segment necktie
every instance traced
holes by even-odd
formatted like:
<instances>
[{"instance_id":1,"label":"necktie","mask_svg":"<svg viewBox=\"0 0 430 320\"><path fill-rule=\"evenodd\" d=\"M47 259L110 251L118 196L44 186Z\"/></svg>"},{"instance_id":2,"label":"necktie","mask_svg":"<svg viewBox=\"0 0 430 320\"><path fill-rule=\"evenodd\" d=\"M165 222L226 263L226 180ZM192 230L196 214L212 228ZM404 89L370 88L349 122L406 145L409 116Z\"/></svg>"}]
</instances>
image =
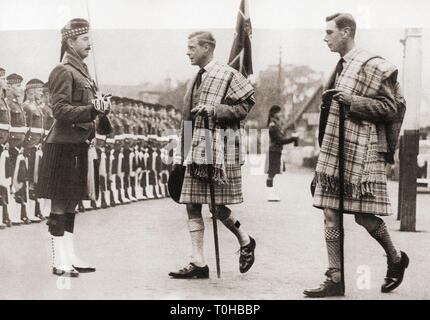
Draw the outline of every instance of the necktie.
<instances>
[{"instance_id":1,"label":"necktie","mask_svg":"<svg viewBox=\"0 0 430 320\"><path fill-rule=\"evenodd\" d=\"M338 62L336 66L336 77L340 77L338 76L342 73L343 69L343 64L345 61L342 57Z\"/></svg>"},{"instance_id":2,"label":"necktie","mask_svg":"<svg viewBox=\"0 0 430 320\"><path fill-rule=\"evenodd\" d=\"M197 76L195 84L196 89L198 89L201 84L202 80L202 76L205 71L205 69L201 68L198 73Z\"/></svg>"}]
</instances>

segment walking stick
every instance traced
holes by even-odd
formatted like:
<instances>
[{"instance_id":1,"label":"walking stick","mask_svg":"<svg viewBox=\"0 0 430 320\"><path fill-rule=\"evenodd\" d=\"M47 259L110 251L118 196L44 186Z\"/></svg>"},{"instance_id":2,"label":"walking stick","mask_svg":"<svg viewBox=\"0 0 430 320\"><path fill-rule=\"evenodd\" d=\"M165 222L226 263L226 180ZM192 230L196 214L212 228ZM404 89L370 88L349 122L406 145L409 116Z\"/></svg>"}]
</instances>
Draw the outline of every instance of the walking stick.
<instances>
[{"instance_id":1,"label":"walking stick","mask_svg":"<svg viewBox=\"0 0 430 320\"><path fill-rule=\"evenodd\" d=\"M344 267L344 231L343 222L344 200L344 128L345 112L343 104L339 103L339 148L338 152L339 164L339 181L340 185L339 192L339 222L340 244L341 272L341 282L344 292L345 288Z\"/></svg>"},{"instance_id":2,"label":"walking stick","mask_svg":"<svg viewBox=\"0 0 430 320\"><path fill-rule=\"evenodd\" d=\"M212 180L213 174L213 167L212 163L208 163L208 172L210 192L210 197L212 212L213 229L214 235L215 252L216 262L217 274L217 278L221 277L220 263L219 248L218 236L217 223L218 216L217 211L217 207L215 204L215 195L213 179ZM210 147L207 149L208 155L207 159L212 159L212 148L210 143L205 145ZM209 128L209 121L207 117L205 119L205 129L208 130ZM208 134L205 139L212 138Z\"/></svg>"}]
</instances>

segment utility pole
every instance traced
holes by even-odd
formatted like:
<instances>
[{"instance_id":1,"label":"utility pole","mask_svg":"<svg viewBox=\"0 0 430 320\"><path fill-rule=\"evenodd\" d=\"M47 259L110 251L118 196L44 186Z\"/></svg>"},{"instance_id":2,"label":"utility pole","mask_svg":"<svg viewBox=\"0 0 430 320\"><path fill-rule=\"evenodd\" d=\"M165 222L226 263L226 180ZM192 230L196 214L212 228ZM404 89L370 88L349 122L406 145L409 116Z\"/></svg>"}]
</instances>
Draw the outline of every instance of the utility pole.
<instances>
[{"instance_id":1,"label":"utility pole","mask_svg":"<svg viewBox=\"0 0 430 320\"><path fill-rule=\"evenodd\" d=\"M403 89L407 105L402 133L399 153L400 159L399 190L399 199L398 216L400 219L400 231L416 231L416 209L417 187L417 158L419 150L419 117L420 105L422 97L422 30L419 28L408 28L405 33L404 46L404 52Z\"/></svg>"},{"instance_id":2,"label":"utility pole","mask_svg":"<svg viewBox=\"0 0 430 320\"><path fill-rule=\"evenodd\" d=\"M280 46L279 49L279 56L278 73L278 95L277 99L278 101L278 105L281 106L281 102L282 86L281 80L282 76L282 46Z\"/></svg>"}]
</instances>

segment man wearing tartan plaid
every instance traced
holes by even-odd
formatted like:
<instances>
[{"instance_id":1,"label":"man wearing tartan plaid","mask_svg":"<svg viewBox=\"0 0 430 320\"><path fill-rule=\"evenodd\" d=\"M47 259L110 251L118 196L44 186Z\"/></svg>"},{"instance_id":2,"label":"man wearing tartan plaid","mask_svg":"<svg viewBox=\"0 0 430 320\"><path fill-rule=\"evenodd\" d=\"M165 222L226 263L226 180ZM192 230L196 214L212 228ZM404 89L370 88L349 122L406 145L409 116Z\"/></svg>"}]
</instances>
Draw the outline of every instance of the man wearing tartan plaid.
<instances>
[{"instance_id":1,"label":"man wearing tartan plaid","mask_svg":"<svg viewBox=\"0 0 430 320\"><path fill-rule=\"evenodd\" d=\"M239 269L241 273L247 272L252 266L255 260L254 253L256 243L254 239L248 235L226 205L243 203L242 190L240 146L235 135L232 145L229 133L240 133L240 124L255 103L253 88L247 79L239 72L229 66L217 63L213 59L213 54L216 42L211 33L201 30L190 35L188 39L188 55L192 65L200 66L200 71L189 84L188 90L185 96L184 120L182 124L182 134L180 146L185 145L180 157L175 157L175 165L185 165L186 169L180 198L180 202L186 204L188 216L188 224L193 250L193 259L187 266L178 271L168 273L172 278L209 278L209 269L205 262L203 251L204 225L201 212L203 204L210 204L209 169L208 164L212 164L212 180L214 184L214 194L217 213L221 222L237 237L240 247ZM227 134L227 144L220 134L224 129ZM192 133L186 129L192 127ZM191 149L186 147L191 144ZM215 209L210 207L211 212Z\"/></svg>"},{"instance_id":2,"label":"man wearing tartan plaid","mask_svg":"<svg viewBox=\"0 0 430 320\"><path fill-rule=\"evenodd\" d=\"M355 46L354 40L356 24L351 14L339 13L326 18L327 23L325 41L332 52L338 52L341 58L323 93L320 118L319 141L321 148L315 173L314 206L323 210L325 218L325 235L329 264L326 281L318 288L305 290L304 295L311 297L344 296L344 288L341 282L341 244L338 213L339 203L339 115L340 108L344 108L346 117L344 121L344 213L354 214L356 222L365 228L368 232L383 248L387 255L388 271L380 291L390 292L400 285L409 262L408 256L404 252L397 250L392 241L385 223L379 216L387 216L392 214L386 184L387 180L385 168L387 162L392 163L406 104L397 83L397 68L385 59L371 54Z\"/></svg>"}]
</instances>

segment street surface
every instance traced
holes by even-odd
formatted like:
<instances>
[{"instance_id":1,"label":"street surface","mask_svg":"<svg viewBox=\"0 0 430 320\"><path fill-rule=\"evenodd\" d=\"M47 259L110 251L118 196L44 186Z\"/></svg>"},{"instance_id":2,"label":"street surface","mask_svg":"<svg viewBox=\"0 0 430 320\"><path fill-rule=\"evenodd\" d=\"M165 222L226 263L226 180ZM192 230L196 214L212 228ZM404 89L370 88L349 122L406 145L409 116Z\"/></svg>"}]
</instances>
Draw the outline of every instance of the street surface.
<instances>
[{"instance_id":1,"label":"street surface","mask_svg":"<svg viewBox=\"0 0 430 320\"><path fill-rule=\"evenodd\" d=\"M217 279L216 274L212 228L212 223L207 206L203 211L205 219L205 251L211 274L210 280L176 280L168 278L168 272L185 266L189 261L191 246L187 228L185 208L169 199L151 200L77 214L75 230L77 241L77 251L83 259L90 261L98 268L96 273L82 274L77 278L62 279L51 274L51 244L45 223L21 226L0 230L0 299L303 299L302 289L319 285L324 279L327 262L323 231L323 216L320 210L313 208L309 187L313 171L292 165L287 166L287 172L274 179L282 197L282 202L270 203L266 201L265 175L261 174L261 170L248 164L243 169L245 203L231 207L243 226L257 241L255 266L246 274L240 274L238 268L238 244L230 232L218 222L222 277ZM345 216L345 236L346 299L430 299L430 274L427 269L430 264L430 194L419 194L417 208L417 232L399 232L400 223L396 221L398 183L390 182L389 187L394 215L384 218L398 247L408 253L411 261L402 285L390 294L380 294L380 286L386 273L386 260L383 250L367 233L361 226L356 225L352 216Z\"/></svg>"}]
</instances>

